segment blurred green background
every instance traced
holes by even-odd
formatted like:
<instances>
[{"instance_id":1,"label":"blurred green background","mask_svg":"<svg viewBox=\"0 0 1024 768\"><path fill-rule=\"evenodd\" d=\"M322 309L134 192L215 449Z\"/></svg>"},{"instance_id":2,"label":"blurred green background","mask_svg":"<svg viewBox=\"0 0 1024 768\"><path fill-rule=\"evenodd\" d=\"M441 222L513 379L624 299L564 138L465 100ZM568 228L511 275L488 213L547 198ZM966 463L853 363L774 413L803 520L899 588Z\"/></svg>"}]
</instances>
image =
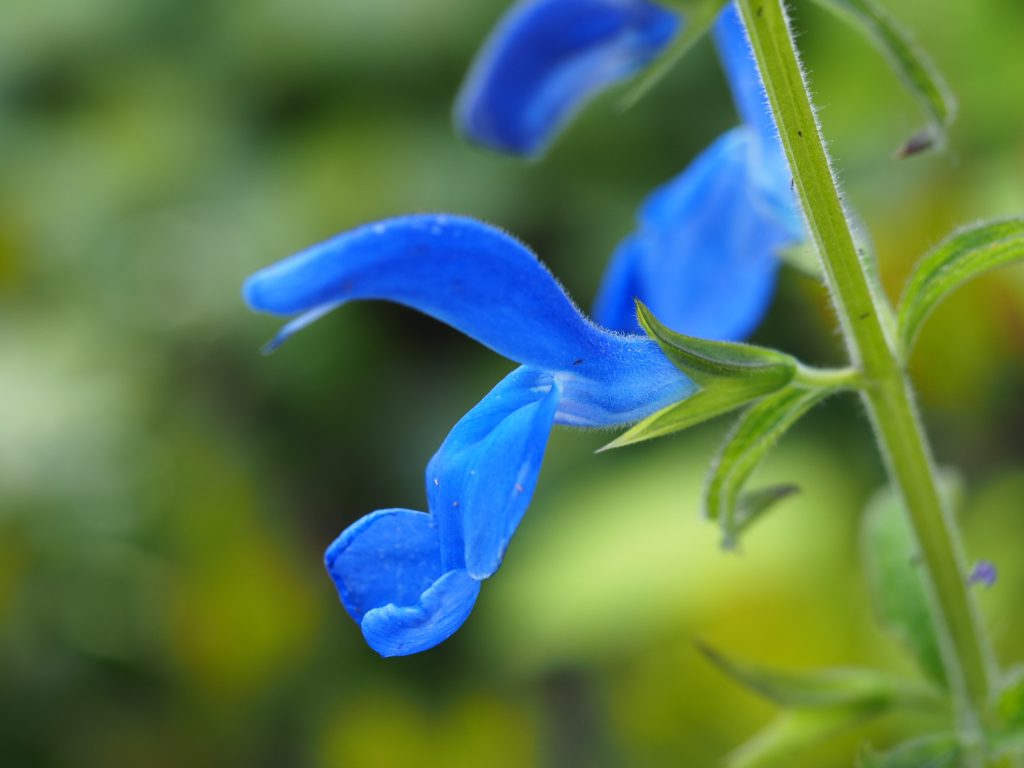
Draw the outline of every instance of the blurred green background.
<instances>
[{"instance_id":1,"label":"blurred green background","mask_svg":"<svg viewBox=\"0 0 1024 768\"><path fill-rule=\"evenodd\" d=\"M783 667L872 664L912 673L907 657L874 625L858 569L858 512L883 476L857 402L831 401L785 440L762 474L800 482L805 491L752 532L740 556L721 554L714 530L696 514L703 470L725 423L626 451L591 455L608 436L559 430L552 441L534 502L501 572L488 582L469 623L445 645L416 657L382 661L366 648L321 568L322 549L352 520L382 506L425 507L422 470L448 430L512 365L441 326L389 305L346 306L267 358L258 353L277 325L244 309L238 289L247 272L361 222L413 211L458 211L497 223L530 243L584 307L642 198L736 120L710 45L705 41L634 110L618 110L620 91L595 102L540 163L524 164L470 148L450 130L449 106L471 56L505 4L491 0L3 0L0 20L0 763L12 766L711 766L772 716L772 709L711 669L694 648L699 638L732 655ZM957 224L1024 211L1024 6L1016 0L942 4L890 1L947 74L962 103L949 154L897 161L892 152L922 119L871 46L806 1L794 6L804 54L848 203L871 229L891 296L919 254ZM962 512L971 556L995 560L1001 581L980 596L1003 659L1023 657L1024 529L1024 274L1011 269L978 280L939 309L922 338L912 365L939 461L962 468L970 496ZM823 292L812 280L785 269L773 309L757 338L820 364L838 361L839 346ZM814 748L790 766L843 766L864 738L884 746L922 723L892 717Z\"/></svg>"}]
</instances>

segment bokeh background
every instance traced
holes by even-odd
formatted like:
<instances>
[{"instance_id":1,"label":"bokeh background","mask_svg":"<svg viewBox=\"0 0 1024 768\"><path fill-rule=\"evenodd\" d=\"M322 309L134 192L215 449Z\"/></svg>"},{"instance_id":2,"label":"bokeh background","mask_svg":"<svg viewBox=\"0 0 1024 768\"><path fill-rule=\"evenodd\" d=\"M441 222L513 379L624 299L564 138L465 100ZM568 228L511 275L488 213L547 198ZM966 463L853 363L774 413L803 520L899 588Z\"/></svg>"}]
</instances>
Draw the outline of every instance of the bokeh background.
<instances>
[{"instance_id":1,"label":"bokeh background","mask_svg":"<svg viewBox=\"0 0 1024 768\"><path fill-rule=\"evenodd\" d=\"M804 491L751 533L741 554L723 554L697 511L702 475L726 422L626 451L592 455L609 435L557 431L532 505L501 572L487 583L471 620L449 643L414 658L381 660L365 647L321 567L322 550L347 523L379 507L424 508L423 467L453 423L512 366L448 329L394 306L354 304L323 320L268 358L258 353L277 323L245 311L238 290L246 273L320 239L366 221L412 211L454 211L496 222L532 245L584 307L644 194L673 175L735 119L710 43L704 42L637 107L622 112L619 91L595 102L540 163L507 160L465 145L450 130L450 105L471 56L505 5L497 0L5 0L0 7L0 763L11 766L663 766L710 766L772 717L774 710L711 669L695 649L697 639L752 662L788 667L873 664L914 674L908 658L874 625L859 570L858 514L883 476L857 402L833 400L788 436L761 474L802 484ZM889 0L944 70L962 103L948 153L896 161L892 151L921 124L921 115L869 44L804 0L794 9L822 120L847 197L875 238L885 284L894 297L915 258L957 224L1024 211L1024 5L1015 0L941 4ZM1002 578L980 597L1003 659L1024 657L1024 565L1024 274L1010 269L977 280L934 314L912 363L938 460L961 468L969 495L961 512L971 556L994 560ZM841 359L824 293L813 280L786 269L759 340L823 364ZM845 766L863 739L883 746L923 724L892 716L816 747L788 765Z\"/></svg>"}]
</instances>

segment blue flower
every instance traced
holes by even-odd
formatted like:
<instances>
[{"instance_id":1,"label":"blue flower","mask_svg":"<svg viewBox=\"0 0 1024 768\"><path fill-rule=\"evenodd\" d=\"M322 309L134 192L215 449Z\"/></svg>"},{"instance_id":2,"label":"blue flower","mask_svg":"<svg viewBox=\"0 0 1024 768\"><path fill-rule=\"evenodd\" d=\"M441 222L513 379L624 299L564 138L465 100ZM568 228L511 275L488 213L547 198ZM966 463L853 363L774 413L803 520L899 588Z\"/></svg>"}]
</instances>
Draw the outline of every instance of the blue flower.
<instances>
[{"instance_id":1,"label":"blue flower","mask_svg":"<svg viewBox=\"0 0 1024 768\"><path fill-rule=\"evenodd\" d=\"M496 150L521 155L536 155L543 151L554 136L595 94L646 66L666 48L681 27L680 16L648 0L520 0L504 15L478 56L460 92L455 109L455 122L461 132L473 141Z\"/></svg>"},{"instance_id":2,"label":"blue flower","mask_svg":"<svg viewBox=\"0 0 1024 768\"><path fill-rule=\"evenodd\" d=\"M985 560L979 560L973 567L968 577L968 584L982 584L989 589L995 584L998 578L998 572L996 567L992 562Z\"/></svg>"},{"instance_id":3,"label":"blue flower","mask_svg":"<svg viewBox=\"0 0 1024 768\"><path fill-rule=\"evenodd\" d=\"M696 386L668 361L654 342L644 337L617 334L593 324L580 313L550 273L523 244L495 229L463 217L427 215L399 218L344 233L254 274L245 284L244 296L252 309L294 317L275 338L273 346L328 311L355 299L381 299L405 305L450 325L519 365L455 426L426 469L428 513L403 509L380 510L352 524L328 549L324 560L347 610L360 625L368 644L384 656L414 653L436 645L460 627L473 607L481 582L495 572L533 493L550 430L554 424L594 427L628 424L693 393Z\"/></svg>"},{"instance_id":4,"label":"blue flower","mask_svg":"<svg viewBox=\"0 0 1024 768\"><path fill-rule=\"evenodd\" d=\"M455 426L426 468L427 511L382 509L355 522L328 548L325 561L342 601L372 647L384 656L417 653L446 639L468 618L482 582L497 570L532 495L553 424L593 427L625 425L692 394L696 388L642 335L620 335L587 321L532 253L508 235L469 219L447 216L412 216L367 226L338 236L257 273L246 282L245 297L252 308L292 318L268 346L273 349L293 333L342 304L355 299L381 299L403 304L448 324L520 364ZM663 321L687 334L731 339L746 335L763 313L773 288L777 248L803 237L787 171L738 15L728 8L714 30L745 123L719 139L680 176L651 195L640 212L638 229L618 249L596 305L600 323L632 334L637 330L632 298L639 295ZM632 0L530 0L516 6L499 27L463 91L458 108L459 120L479 141L520 153L536 152L592 93L648 62L673 37L679 22L675 15L649 3Z\"/></svg>"},{"instance_id":5,"label":"blue flower","mask_svg":"<svg viewBox=\"0 0 1024 768\"><path fill-rule=\"evenodd\" d=\"M734 4L726 7L714 26L714 36L743 124L722 135L681 174L649 196L640 209L637 230L617 247L595 303L594 318L611 329L638 331L633 298L639 296L663 323L688 335L727 340L744 338L757 327L773 295L779 250L805 240L804 225L790 181L790 174L742 23Z\"/></svg>"},{"instance_id":6,"label":"blue flower","mask_svg":"<svg viewBox=\"0 0 1024 768\"><path fill-rule=\"evenodd\" d=\"M734 3L725 8L714 26L714 36L743 124L720 137L679 176L651 194L640 210L638 229L616 250L595 305L594 319L612 329L639 333L633 299L639 296L666 325L690 335L718 339L740 339L752 333L771 301L778 267L778 250L804 240L804 227L790 183L790 176L747 37ZM662 51L682 23L676 14L642 0L525 0L515 5L499 24L474 65L456 106L456 123L462 132L477 142L511 153L534 154L540 151L594 93L642 67Z\"/></svg>"}]
</instances>

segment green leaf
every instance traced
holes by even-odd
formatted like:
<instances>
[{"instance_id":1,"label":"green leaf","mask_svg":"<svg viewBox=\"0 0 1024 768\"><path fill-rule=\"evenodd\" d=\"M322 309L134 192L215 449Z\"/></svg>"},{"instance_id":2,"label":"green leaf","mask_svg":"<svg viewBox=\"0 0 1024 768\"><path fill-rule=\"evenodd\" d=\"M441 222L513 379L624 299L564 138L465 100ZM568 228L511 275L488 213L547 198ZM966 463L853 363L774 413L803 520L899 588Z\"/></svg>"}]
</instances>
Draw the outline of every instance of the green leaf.
<instances>
[{"instance_id":1,"label":"green leaf","mask_svg":"<svg viewBox=\"0 0 1024 768\"><path fill-rule=\"evenodd\" d=\"M843 668L807 671L782 671L770 670L729 659L705 645L698 645L701 652L724 673L744 686L787 709L808 709L841 707L855 705L866 710L881 710L896 706L926 707L932 708L944 701L935 689L917 682L898 679L876 670Z\"/></svg>"},{"instance_id":2,"label":"green leaf","mask_svg":"<svg viewBox=\"0 0 1024 768\"><path fill-rule=\"evenodd\" d=\"M960 764L960 749L954 734L935 734L910 741L883 753L877 752L869 746L862 749L858 757L856 768L957 768Z\"/></svg>"},{"instance_id":3,"label":"green leaf","mask_svg":"<svg viewBox=\"0 0 1024 768\"><path fill-rule=\"evenodd\" d=\"M998 693L995 705L999 728L992 741L997 754L1003 756L1024 756L1024 667L1018 666L1008 674Z\"/></svg>"},{"instance_id":4,"label":"green leaf","mask_svg":"<svg viewBox=\"0 0 1024 768\"><path fill-rule=\"evenodd\" d=\"M1014 218L972 226L956 231L920 261L909 280L900 303L898 316L899 336L904 355L909 352L924 321L937 304L949 293L967 281L989 270L1024 259L1024 218Z\"/></svg>"},{"instance_id":5,"label":"green leaf","mask_svg":"<svg viewBox=\"0 0 1024 768\"><path fill-rule=\"evenodd\" d=\"M860 724L879 713L872 709L867 709L857 706L819 709L801 709L782 712L776 719L723 761L723 768L765 768L790 765L792 755L816 743L823 742L837 733Z\"/></svg>"},{"instance_id":6,"label":"green leaf","mask_svg":"<svg viewBox=\"0 0 1024 768\"><path fill-rule=\"evenodd\" d=\"M720 11L728 0L659 0L660 4L681 12L684 17L684 27L682 32L651 66L647 67L636 83L629 88L621 102L621 109L629 109L640 101L656 84L662 80L693 46L697 42L709 31Z\"/></svg>"},{"instance_id":7,"label":"green leaf","mask_svg":"<svg viewBox=\"0 0 1024 768\"><path fill-rule=\"evenodd\" d=\"M915 43L909 34L874 0L816 0L817 3L858 28L885 56L890 66L920 103L928 118L928 125L908 139L900 149L899 155L905 157L934 147L943 148L947 140L947 129L955 117L956 101L942 76L928 57Z\"/></svg>"},{"instance_id":8,"label":"green leaf","mask_svg":"<svg viewBox=\"0 0 1024 768\"><path fill-rule=\"evenodd\" d=\"M743 486L754 470L782 435L808 410L835 390L827 388L809 390L792 387L767 397L747 410L740 418L722 449L709 477L704 499L705 511L709 518L719 520L724 533L723 547L735 546L739 533L764 512L770 502L785 497L778 490L742 495Z\"/></svg>"},{"instance_id":9,"label":"green leaf","mask_svg":"<svg viewBox=\"0 0 1024 768\"><path fill-rule=\"evenodd\" d=\"M916 681L903 680L870 669L831 669L810 671L778 672L731 660L705 646L699 646L704 655L728 676L786 709L771 724L726 759L727 768L753 768L786 764L784 760L803 748L896 707L933 708L945 706L945 700L937 690Z\"/></svg>"},{"instance_id":10,"label":"green leaf","mask_svg":"<svg viewBox=\"0 0 1024 768\"><path fill-rule=\"evenodd\" d=\"M687 336L672 330L658 321L647 307L638 301L637 314L639 322L673 363L701 385L720 378L738 379L758 384L762 394L780 389L790 382L796 374L797 364L794 358L779 351L742 343L714 341Z\"/></svg>"},{"instance_id":11,"label":"green leaf","mask_svg":"<svg viewBox=\"0 0 1024 768\"><path fill-rule=\"evenodd\" d=\"M792 484L779 484L741 493L737 501L736 508L732 517L730 529L726 531L723 544L726 548L733 548L737 545L739 537L747 528L777 503L801 491L798 485Z\"/></svg>"},{"instance_id":12,"label":"green leaf","mask_svg":"<svg viewBox=\"0 0 1024 768\"><path fill-rule=\"evenodd\" d=\"M641 421L600 450L616 448L680 431L743 406L789 384L797 373L797 363L793 358L780 352L750 345L701 339L676 333L658 321L646 306L637 301L638 319L649 335L657 342L668 358L699 385L699 391L686 399L661 410Z\"/></svg>"},{"instance_id":13,"label":"green leaf","mask_svg":"<svg viewBox=\"0 0 1024 768\"><path fill-rule=\"evenodd\" d=\"M1024 747L1024 667L1017 667L1008 675L1006 680L1001 687L996 702L996 711L1001 725L1008 735L1016 736L1020 741L1022 747Z\"/></svg>"},{"instance_id":14,"label":"green leaf","mask_svg":"<svg viewBox=\"0 0 1024 768\"><path fill-rule=\"evenodd\" d=\"M916 544L900 498L893 489L886 487L875 495L869 503L863 520L862 551L872 604L882 624L910 650L927 676L942 685L946 683L938 636L931 615L923 578L917 560ZM950 482L940 477L940 489Z\"/></svg>"}]
</instances>

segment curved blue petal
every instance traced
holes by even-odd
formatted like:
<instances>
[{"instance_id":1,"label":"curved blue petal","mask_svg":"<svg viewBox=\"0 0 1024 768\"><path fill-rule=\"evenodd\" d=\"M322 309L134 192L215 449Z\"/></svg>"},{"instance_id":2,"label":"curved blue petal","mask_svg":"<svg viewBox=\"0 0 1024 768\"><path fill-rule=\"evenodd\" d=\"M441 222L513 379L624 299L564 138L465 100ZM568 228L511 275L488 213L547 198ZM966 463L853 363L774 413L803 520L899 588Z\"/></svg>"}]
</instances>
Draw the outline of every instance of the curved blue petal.
<instances>
[{"instance_id":1,"label":"curved blue petal","mask_svg":"<svg viewBox=\"0 0 1024 768\"><path fill-rule=\"evenodd\" d=\"M752 168L752 178L772 194L779 195L789 205L795 207L789 187L791 176L780 141L777 128L747 34L736 4L732 2L721 13L713 28L713 35L722 65L726 73L737 109L743 122L754 130L756 141L751 145L755 156Z\"/></svg>"},{"instance_id":2,"label":"curved blue petal","mask_svg":"<svg viewBox=\"0 0 1024 768\"><path fill-rule=\"evenodd\" d=\"M504 15L476 59L457 99L455 110L456 127L471 140L497 150L522 155L536 155L591 97L615 82L624 79L652 61L672 39L681 26L681 17L647 0L521 0Z\"/></svg>"},{"instance_id":3,"label":"curved blue petal","mask_svg":"<svg viewBox=\"0 0 1024 768\"><path fill-rule=\"evenodd\" d=\"M426 479L431 511L438 519L442 534L442 566L446 569L465 567L472 577L485 579L497 570L510 540L531 499L559 400L560 388L553 383L551 375L528 367L520 367L511 373L457 423L427 466Z\"/></svg>"},{"instance_id":4,"label":"curved blue petal","mask_svg":"<svg viewBox=\"0 0 1024 768\"><path fill-rule=\"evenodd\" d=\"M476 600L480 585L463 570L442 571L437 521L430 515L406 509L386 509L367 515L346 529L325 553L325 564L347 611L360 625L368 644L383 656L403 655L422 651L446 639L464 623Z\"/></svg>"},{"instance_id":5,"label":"curved blue petal","mask_svg":"<svg viewBox=\"0 0 1024 768\"><path fill-rule=\"evenodd\" d=\"M385 509L365 516L351 525L330 545L325 554L325 565L349 614L359 623L368 611L389 604L407 606L416 604L422 595L442 574L438 526L430 514L405 509Z\"/></svg>"},{"instance_id":6,"label":"curved blue petal","mask_svg":"<svg viewBox=\"0 0 1024 768\"><path fill-rule=\"evenodd\" d=\"M636 318L636 298L644 299L644 282L639 278L642 273L644 240L636 235L630 235L617 246L606 269L593 306L593 316L597 322L609 328L628 333L641 333L642 329Z\"/></svg>"},{"instance_id":7,"label":"curved blue petal","mask_svg":"<svg viewBox=\"0 0 1024 768\"><path fill-rule=\"evenodd\" d=\"M593 324L578 310L555 279L525 246L497 229L468 218L438 215L422 215L398 218L352 230L262 270L246 280L244 295L251 308L281 315L300 314L281 333L297 327L335 307L354 299L382 299L406 305L448 324L512 360L556 374L566 393L561 422L585 426L617 424L633 421L692 392L692 385L649 340L621 336Z\"/></svg>"},{"instance_id":8,"label":"curved blue petal","mask_svg":"<svg viewBox=\"0 0 1024 768\"><path fill-rule=\"evenodd\" d=\"M525 246L497 229L468 218L425 214L394 219L346 232L256 273L245 283L244 294L251 308L281 315L301 315L287 325L282 335L335 307L353 299L383 299L409 306L448 324L512 360L552 373L564 390L557 421L580 426L616 425L636 420L693 392L693 386L648 339L618 335L593 324L578 310L551 274Z\"/></svg>"},{"instance_id":9,"label":"curved blue petal","mask_svg":"<svg viewBox=\"0 0 1024 768\"><path fill-rule=\"evenodd\" d=\"M737 110L743 123L754 127L762 140L770 138L772 143L776 141L778 134L745 27L735 2L730 2L722 11L715 23L712 32L721 63L725 71Z\"/></svg>"},{"instance_id":10,"label":"curved blue petal","mask_svg":"<svg viewBox=\"0 0 1024 768\"><path fill-rule=\"evenodd\" d=\"M620 319L622 306L633 298L620 295L624 287L633 289L659 319L673 329L694 336L725 340L743 338L755 328L770 303L778 265L777 250L803 239L803 227L790 192L791 206L780 211L781 199L767 194L756 180L755 134L744 125L726 133L708 148L680 176L652 193L641 207L638 230L619 248L636 253L622 257L633 265L634 275L606 280L599 302L599 321L609 323ZM620 330L632 331L638 328L633 320Z\"/></svg>"},{"instance_id":11,"label":"curved blue petal","mask_svg":"<svg viewBox=\"0 0 1024 768\"><path fill-rule=\"evenodd\" d=\"M362 619L361 628L367 643L382 656L386 657L416 653L429 649L450 637L465 621L473 608L480 589L480 582L472 578L463 569L446 572L424 592L416 605L402 607L391 604L370 610Z\"/></svg>"},{"instance_id":12,"label":"curved blue petal","mask_svg":"<svg viewBox=\"0 0 1024 768\"><path fill-rule=\"evenodd\" d=\"M365 226L341 234L257 272L247 280L242 293L251 308L281 316L303 314L281 333L306 324L302 318L311 313L318 317L327 310L355 299L380 299L406 305L446 323L512 360L551 370L571 367L573 361L601 344L602 331L586 320L551 274L525 246L498 229L468 218L443 215L417 215L397 218Z\"/></svg>"},{"instance_id":13,"label":"curved blue petal","mask_svg":"<svg viewBox=\"0 0 1024 768\"><path fill-rule=\"evenodd\" d=\"M640 330L632 309L634 297L643 300L664 323L681 332L706 338L735 339L746 337L756 326L769 305L775 279L778 249L805 239L803 222L794 193L790 187L790 175L748 39L734 2L724 9L714 28L716 42L744 125L724 135L696 159L679 177L654 192L645 202L639 214L639 229L619 245L595 303L595 319L609 327L632 333Z\"/></svg>"}]
</instances>

